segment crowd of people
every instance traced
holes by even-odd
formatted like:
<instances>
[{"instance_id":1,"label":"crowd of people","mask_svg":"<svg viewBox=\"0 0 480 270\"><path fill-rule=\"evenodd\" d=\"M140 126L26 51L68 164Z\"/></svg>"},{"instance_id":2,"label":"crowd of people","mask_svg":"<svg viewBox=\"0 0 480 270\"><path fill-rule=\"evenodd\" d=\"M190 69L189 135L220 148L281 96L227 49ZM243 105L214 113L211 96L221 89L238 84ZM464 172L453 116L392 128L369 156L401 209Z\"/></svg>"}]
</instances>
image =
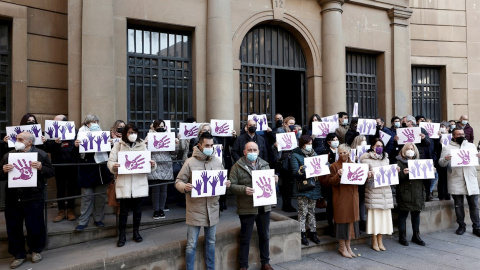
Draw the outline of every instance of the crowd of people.
<instances>
[{"instance_id":1,"label":"crowd of people","mask_svg":"<svg viewBox=\"0 0 480 270\"><path fill-rule=\"evenodd\" d=\"M439 139L432 139L425 129L421 128L420 143L401 143L397 134L399 128L418 127L421 122L432 122L422 116L393 117L389 128L382 117L376 118L376 135L361 135L357 132L358 118L349 119L347 112L338 112L338 129L322 138L313 134L313 123L323 121L319 115L313 114L305 126L296 125L294 117L276 114L272 126L263 131L257 131L257 121L249 120L238 135L233 129L231 137L213 137L210 124L200 124L197 138L189 139L175 138L175 150L170 152L152 152L151 173L119 174L118 152L147 150L147 139L140 138L138 128L119 119L110 127L111 152L80 153L81 140L46 139L42 135L43 145L35 146L33 133L23 132L17 135L14 149L9 153L38 152L38 160L29 166L38 170L36 187L9 189L7 184L5 213L9 243L9 253L15 257L10 267L19 267L30 253L32 262L41 261L46 237L43 214L44 202L44 188L46 179L55 176L58 198L76 196L81 191L80 217L75 215L75 199L58 200L58 213L52 222L60 222L65 219L78 222L75 231L83 232L92 216L94 226L103 227L107 185L114 180L116 196L119 203L118 248L126 244L126 228L129 212L133 213L133 240L140 243L143 239L139 232L144 198L152 196L153 219L165 218L167 187L162 182L175 180L175 188L185 195L186 206L187 242L185 257L186 269L194 269L197 240L202 226L205 233L205 262L208 270L215 268L215 234L220 212L227 209L226 195L195 198L190 195L193 187L192 174L193 170L228 170L227 190L236 196L236 205L241 227L240 234L239 267L247 270L250 241L254 224L256 224L262 269L273 269L269 263L269 230L271 206L253 207L252 171L275 169L274 177L279 187L281 209L285 212L298 212L300 240L303 245L320 244L316 227L316 207L325 208L329 234L338 240L340 255L349 258L357 257L350 247L351 240L357 238L362 231L372 235L372 248L377 251L386 250L381 236L393 234L392 210L395 198L398 214L399 244L409 246L406 236L406 220L410 211L413 233L411 242L424 246L425 242L420 237L420 214L426 202L433 200L433 189L437 184L438 200L449 200L453 197L458 227L456 233L460 235L466 232L463 204L466 196L473 225L473 233L480 237L478 202L479 190L475 166L451 167L451 150L473 148L474 133L465 114L457 121L442 121L438 134L452 134L452 140L446 145ZM365 185L348 185L340 183L344 163L367 163L369 169ZM432 159L435 167L435 179L409 179L408 161L414 159ZM373 168L384 166L396 163L399 182L396 186L373 187ZM331 174L307 178L305 158L326 154ZM276 134L294 132L299 146L287 151L280 149L276 139ZM99 116L87 115L76 132L101 131ZM3 158L0 180L6 181L14 166L8 163L8 152ZM150 133L169 132L163 119L155 119L150 128ZM38 124L35 115L27 114L22 118L20 125ZM368 145L369 149L359 157L351 157L351 149ZM222 159L213 158L215 144L223 145ZM315 183L308 189L300 189L299 181ZM24 221L27 229L27 252L22 227ZM65 115L58 115L52 120L67 121ZM381 138L382 133L391 135L386 144ZM183 160L183 166L175 166L174 160ZM82 166L61 166L75 163L83 163ZM195 118L188 118L184 122L195 123ZM297 210L292 203L293 198L297 200ZM5 136L4 141L11 140L10 136Z\"/></svg>"}]
</instances>

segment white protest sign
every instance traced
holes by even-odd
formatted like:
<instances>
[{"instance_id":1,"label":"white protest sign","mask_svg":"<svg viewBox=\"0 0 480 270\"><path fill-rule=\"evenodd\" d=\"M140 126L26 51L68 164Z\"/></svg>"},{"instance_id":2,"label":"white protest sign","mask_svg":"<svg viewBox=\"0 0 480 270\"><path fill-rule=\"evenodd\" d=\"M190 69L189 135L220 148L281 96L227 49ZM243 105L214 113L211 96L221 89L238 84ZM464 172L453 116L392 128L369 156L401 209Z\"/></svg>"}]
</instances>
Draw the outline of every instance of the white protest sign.
<instances>
[{"instance_id":1,"label":"white protest sign","mask_svg":"<svg viewBox=\"0 0 480 270\"><path fill-rule=\"evenodd\" d=\"M339 126L338 121L338 114L334 114L334 115L323 117L321 118L323 122L329 122L333 124L331 126L330 124L330 129L329 133L331 133L335 132L336 128L340 127Z\"/></svg>"},{"instance_id":2,"label":"white protest sign","mask_svg":"<svg viewBox=\"0 0 480 270\"><path fill-rule=\"evenodd\" d=\"M419 127L413 127L409 128L398 128L397 131L398 141L396 142L400 145L402 145L408 142L410 142L416 144L421 142L421 138L420 136L421 132L421 128Z\"/></svg>"},{"instance_id":3,"label":"white protest sign","mask_svg":"<svg viewBox=\"0 0 480 270\"><path fill-rule=\"evenodd\" d=\"M479 165L477 156L475 155L479 152L477 152L476 148L469 148L465 149L452 149L450 153L452 157L451 158L451 167L458 167L473 166L477 166Z\"/></svg>"},{"instance_id":4,"label":"white protest sign","mask_svg":"<svg viewBox=\"0 0 480 270\"><path fill-rule=\"evenodd\" d=\"M357 146L356 150L357 154L358 159L359 158L370 149L371 146L369 145L363 145L361 146Z\"/></svg>"},{"instance_id":5,"label":"white protest sign","mask_svg":"<svg viewBox=\"0 0 480 270\"><path fill-rule=\"evenodd\" d=\"M275 173L274 170L253 170L252 173L252 187L254 191L253 197L254 207L268 205L272 205L277 204L276 189L275 176L274 178Z\"/></svg>"},{"instance_id":6,"label":"white protest sign","mask_svg":"<svg viewBox=\"0 0 480 270\"><path fill-rule=\"evenodd\" d=\"M8 188L36 187L37 187L37 169L31 167L31 162L38 160L38 152L30 152L28 153L9 153L8 160L8 164L12 164L14 167L12 171L8 172Z\"/></svg>"},{"instance_id":7,"label":"white protest sign","mask_svg":"<svg viewBox=\"0 0 480 270\"><path fill-rule=\"evenodd\" d=\"M442 147L446 146L451 143L450 142L452 138L452 134L442 134L441 141L440 141L442 145Z\"/></svg>"},{"instance_id":8,"label":"white protest sign","mask_svg":"<svg viewBox=\"0 0 480 270\"><path fill-rule=\"evenodd\" d=\"M353 110L352 115L352 117L358 117L358 103L356 102L355 101Z\"/></svg>"},{"instance_id":9,"label":"white protest sign","mask_svg":"<svg viewBox=\"0 0 480 270\"><path fill-rule=\"evenodd\" d=\"M181 137L179 138L182 139L189 139L196 138L198 134L200 123L180 123L179 127L180 127L179 133Z\"/></svg>"},{"instance_id":10,"label":"white protest sign","mask_svg":"<svg viewBox=\"0 0 480 270\"><path fill-rule=\"evenodd\" d=\"M10 139L8 141L8 147L14 147L16 140L17 135L23 132L28 132L34 135L35 137L35 145L39 145L43 144L42 137L42 133L41 126L40 124L36 124L34 125L10 126L6 126L6 132L9 137L10 135Z\"/></svg>"},{"instance_id":11,"label":"white protest sign","mask_svg":"<svg viewBox=\"0 0 480 270\"><path fill-rule=\"evenodd\" d=\"M171 132L149 132L147 136L148 145L147 146L148 150L154 152L175 151L175 133Z\"/></svg>"},{"instance_id":12,"label":"white protest sign","mask_svg":"<svg viewBox=\"0 0 480 270\"><path fill-rule=\"evenodd\" d=\"M357 150L355 149L351 149L350 152L350 158L351 162L356 163L356 154Z\"/></svg>"},{"instance_id":13,"label":"white protest sign","mask_svg":"<svg viewBox=\"0 0 480 270\"><path fill-rule=\"evenodd\" d=\"M330 122L312 122L312 134L316 136L318 138L326 138L326 137L329 133L333 133L335 131L331 132L331 126L335 126L335 124Z\"/></svg>"},{"instance_id":14,"label":"white protest sign","mask_svg":"<svg viewBox=\"0 0 480 270\"><path fill-rule=\"evenodd\" d=\"M432 159L417 159L415 160L408 160L409 176L410 180L417 179L434 179L435 175L433 163Z\"/></svg>"},{"instance_id":15,"label":"white protest sign","mask_svg":"<svg viewBox=\"0 0 480 270\"><path fill-rule=\"evenodd\" d=\"M213 144L214 153L213 153L216 158L220 159L220 161L222 161L223 147L223 145L219 144L215 144L214 146Z\"/></svg>"},{"instance_id":16,"label":"white protest sign","mask_svg":"<svg viewBox=\"0 0 480 270\"><path fill-rule=\"evenodd\" d=\"M427 131L430 138L435 139L439 138L438 132L439 132L440 127L440 123L434 123L420 122L419 125L420 128L424 128Z\"/></svg>"},{"instance_id":17,"label":"white protest sign","mask_svg":"<svg viewBox=\"0 0 480 270\"><path fill-rule=\"evenodd\" d=\"M304 158L304 164L306 167L305 171L306 175L307 178L325 175L330 174L330 170L327 164L328 160L328 154L317 156L312 157L308 157Z\"/></svg>"},{"instance_id":18,"label":"white protest sign","mask_svg":"<svg viewBox=\"0 0 480 270\"><path fill-rule=\"evenodd\" d=\"M121 138L111 138L110 141L111 139L111 144L112 146L116 144L114 143L119 143L121 140Z\"/></svg>"},{"instance_id":19,"label":"white protest sign","mask_svg":"<svg viewBox=\"0 0 480 270\"><path fill-rule=\"evenodd\" d=\"M171 132L171 128L172 128L171 124L171 120L163 120L165 124L165 131L167 132Z\"/></svg>"},{"instance_id":20,"label":"white protest sign","mask_svg":"<svg viewBox=\"0 0 480 270\"><path fill-rule=\"evenodd\" d=\"M360 134L361 135L375 135L376 131L376 126L377 124L375 119L358 119L357 130Z\"/></svg>"},{"instance_id":21,"label":"white protest sign","mask_svg":"<svg viewBox=\"0 0 480 270\"><path fill-rule=\"evenodd\" d=\"M368 164L347 163L343 163L342 166L343 171L340 183L342 184L359 185L363 185L365 182L367 178L369 169Z\"/></svg>"},{"instance_id":22,"label":"white protest sign","mask_svg":"<svg viewBox=\"0 0 480 270\"><path fill-rule=\"evenodd\" d=\"M118 163L121 165L118 169L118 174L128 174L147 173L151 173L151 166L150 162L151 158L151 151L121 151L117 153L118 159Z\"/></svg>"},{"instance_id":23,"label":"white protest sign","mask_svg":"<svg viewBox=\"0 0 480 270\"><path fill-rule=\"evenodd\" d=\"M297 146L297 140L294 132L289 132L285 133L277 133L276 135L277 147L278 151L286 151L295 149Z\"/></svg>"},{"instance_id":24,"label":"white protest sign","mask_svg":"<svg viewBox=\"0 0 480 270\"><path fill-rule=\"evenodd\" d=\"M233 124L233 120L222 120L212 119L210 124L212 133L213 136L226 137L230 137L232 136Z\"/></svg>"},{"instance_id":25,"label":"white protest sign","mask_svg":"<svg viewBox=\"0 0 480 270\"><path fill-rule=\"evenodd\" d=\"M71 140L75 139L75 123L72 121L61 121L45 120L45 137L50 140L54 140L58 138L62 140Z\"/></svg>"},{"instance_id":26,"label":"white protest sign","mask_svg":"<svg viewBox=\"0 0 480 270\"><path fill-rule=\"evenodd\" d=\"M391 137L392 136L380 130L379 132L379 136L382 141L384 144L386 146L390 140Z\"/></svg>"},{"instance_id":27,"label":"white protest sign","mask_svg":"<svg viewBox=\"0 0 480 270\"><path fill-rule=\"evenodd\" d=\"M392 165L377 167L373 167L374 177L374 188L392 185L398 185L399 183L398 173L396 164L392 164Z\"/></svg>"},{"instance_id":28,"label":"white protest sign","mask_svg":"<svg viewBox=\"0 0 480 270\"><path fill-rule=\"evenodd\" d=\"M202 197L206 197L224 195L226 192L227 170L192 170L192 182L193 188L191 192L191 198Z\"/></svg>"},{"instance_id":29,"label":"white protest sign","mask_svg":"<svg viewBox=\"0 0 480 270\"><path fill-rule=\"evenodd\" d=\"M110 131L89 131L87 132L78 132L77 139L80 141L79 150L80 153L103 152L107 152L111 151L111 145L109 141L110 137Z\"/></svg>"},{"instance_id":30,"label":"white protest sign","mask_svg":"<svg viewBox=\"0 0 480 270\"><path fill-rule=\"evenodd\" d=\"M248 115L248 120L254 120L256 123L257 129L255 130L260 131L266 131L268 127L267 122L267 118L266 114L256 115L258 114L251 114L253 115Z\"/></svg>"}]
</instances>

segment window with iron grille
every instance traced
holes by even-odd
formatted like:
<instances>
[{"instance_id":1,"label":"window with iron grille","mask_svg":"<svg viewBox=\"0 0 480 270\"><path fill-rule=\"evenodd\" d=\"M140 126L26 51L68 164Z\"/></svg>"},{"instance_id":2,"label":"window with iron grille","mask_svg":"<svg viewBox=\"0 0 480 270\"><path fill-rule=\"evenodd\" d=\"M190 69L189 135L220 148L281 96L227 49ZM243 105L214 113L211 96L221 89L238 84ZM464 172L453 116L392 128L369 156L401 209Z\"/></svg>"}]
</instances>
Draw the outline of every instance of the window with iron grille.
<instances>
[{"instance_id":1,"label":"window with iron grille","mask_svg":"<svg viewBox=\"0 0 480 270\"><path fill-rule=\"evenodd\" d=\"M439 68L431 67L412 67L412 112L414 116L419 115L423 115L424 117L432 119L432 121L437 123L441 121L441 89Z\"/></svg>"},{"instance_id":2,"label":"window with iron grille","mask_svg":"<svg viewBox=\"0 0 480 270\"><path fill-rule=\"evenodd\" d=\"M346 84L347 106L347 112L350 116L353 111L354 102L358 102L358 107L359 117L364 118L376 118L378 113L377 106L377 84L376 61L376 55L353 52L346 52Z\"/></svg>"},{"instance_id":3,"label":"window with iron grille","mask_svg":"<svg viewBox=\"0 0 480 270\"><path fill-rule=\"evenodd\" d=\"M10 24L9 22L0 21L0 136L3 137L6 135L6 126L9 125L11 112L11 63Z\"/></svg>"},{"instance_id":4,"label":"window with iron grille","mask_svg":"<svg viewBox=\"0 0 480 270\"><path fill-rule=\"evenodd\" d=\"M142 136L146 135L153 120L158 119L171 120L172 128L178 128L179 124L192 115L192 101L191 68L192 61L191 52L191 34L187 32L172 31L129 25L128 30L128 50L127 54L128 72L128 84L127 97L128 121L136 124Z\"/></svg>"}]
</instances>

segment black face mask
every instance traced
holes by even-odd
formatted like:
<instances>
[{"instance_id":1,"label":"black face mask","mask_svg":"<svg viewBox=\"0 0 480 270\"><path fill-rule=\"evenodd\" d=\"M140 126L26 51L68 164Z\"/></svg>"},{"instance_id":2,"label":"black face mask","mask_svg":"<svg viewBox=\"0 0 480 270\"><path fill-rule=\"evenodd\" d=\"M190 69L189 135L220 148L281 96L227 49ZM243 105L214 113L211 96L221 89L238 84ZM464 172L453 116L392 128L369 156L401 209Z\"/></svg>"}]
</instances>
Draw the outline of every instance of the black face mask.
<instances>
[{"instance_id":1,"label":"black face mask","mask_svg":"<svg viewBox=\"0 0 480 270\"><path fill-rule=\"evenodd\" d=\"M27 125L33 125L37 123L34 121L27 121Z\"/></svg>"},{"instance_id":2,"label":"black face mask","mask_svg":"<svg viewBox=\"0 0 480 270\"><path fill-rule=\"evenodd\" d=\"M465 137L457 137L456 139L455 137L455 142L459 144L460 146L462 144L465 139Z\"/></svg>"},{"instance_id":3,"label":"black face mask","mask_svg":"<svg viewBox=\"0 0 480 270\"><path fill-rule=\"evenodd\" d=\"M117 133L122 133L124 129L125 128L117 128Z\"/></svg>"},{"instance_id":4,"label":"black face mask","mask_svg":"<svg viewBox=\"0 0 480 270\"><path fill-rule=\"evenodd\" d=\"M157 127L156 132L165 132L165 128L161 127L159 128L158 129Z\"/></svg>"},{"instance_id":5,"label":"black face mask","mask_svg":"<svg viewBox=\"0 0 480 270\"><path fill-rule=\"evenodd\" d=\"M407 127L406 123L402 123L402 127L405 128Z\"/></svg>"},{"instance_id":6,"label":"black face mask","mask_svg":"<svg viewBox=\"0 0 480 270\"><path fill-rule=\"evenodd\" d=\"M251 133L255 133L256 131L256 127L254 126L250 126L252 127L248 127L248 132Z\"/></svg>"},{"instance_id":7,"label":"black face mask","mask_svg":"<svg viewBox=\"0 0 480 270\"><path fill-rule=\"evenodd\" d=\"M283 123L283 121L281 120L277 120L276 123L276 127L281 127Z\"/></svg>"}]
</instances>

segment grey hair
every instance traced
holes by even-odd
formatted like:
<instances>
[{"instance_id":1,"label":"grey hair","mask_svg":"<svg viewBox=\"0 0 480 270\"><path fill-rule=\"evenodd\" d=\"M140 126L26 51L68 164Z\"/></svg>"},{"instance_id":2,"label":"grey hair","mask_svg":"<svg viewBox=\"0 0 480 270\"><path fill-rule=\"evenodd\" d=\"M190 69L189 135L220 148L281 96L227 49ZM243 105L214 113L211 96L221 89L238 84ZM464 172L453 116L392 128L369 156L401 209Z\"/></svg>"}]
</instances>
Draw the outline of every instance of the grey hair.
<instances>
[{"instance_id":1,"label":"grey hair","mask_svg":"<svg viewBox=\"0 0 480 270\"><path fill-rule=\"evenodd\" d=\"M199 126L198 131L197 138L200 138L202 132L201 132L205 126L206 126L210 127L210 134L211 132L211 126L210 123L204 123L200 125Z\"/></svg>"},{"instance_id":2,"label":"grey hair","mask_svg":"<svg viewBox=\"0 0 480 270\"><path fill-rule=\"evenodd\" d=\"M451 126L449 122L445 121L441 122L440 125L442 125L446 127L446 128L450 128L450 126Z\"/></svg>"},{"instance_id":3,"label":"grey hair","mask_svg":"<svg viewBox=\"0 0 480 270\"><path fill-rule=\"evenodd\" d=\"M30 141L32 144L33 146L35 143L35 135L29 132L24 132L26 135L26 139Z\"/></svg>"},{"instance_id":4,"label":"grey hair","mask_svg":"<svg viewBox=\"0 0 480 270\"><path fill-rule=\"evenodd\" d=\"M349 145L348 147L348 144L342 144L338 146L338 151L341 152L339 151L343 150L347 152L350 152L351 149Z\"/></svg>"},{"instance_id":5,"label":"grey hair","mask_svg":"<svg viewBox=\"0 0 480 270\"><path fill-rule=\"evenodd\" d=\"M93 115L87 115L84 120L83 125L87 125L86 126L91 123L94 122L98 121L98 122L100 121L98 117L99 116Z\"/></svg>"}]
</instances>

